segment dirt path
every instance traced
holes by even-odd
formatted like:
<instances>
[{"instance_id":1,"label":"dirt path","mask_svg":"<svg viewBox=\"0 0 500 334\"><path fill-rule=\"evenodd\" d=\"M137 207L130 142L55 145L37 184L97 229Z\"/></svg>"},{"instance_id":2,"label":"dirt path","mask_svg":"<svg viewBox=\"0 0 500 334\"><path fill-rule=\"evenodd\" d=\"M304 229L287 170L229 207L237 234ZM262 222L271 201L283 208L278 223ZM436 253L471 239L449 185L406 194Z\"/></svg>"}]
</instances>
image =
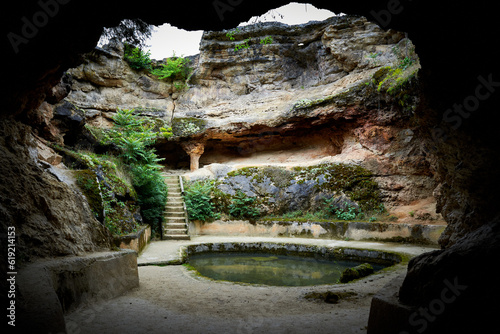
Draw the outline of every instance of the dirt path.
<instances>
[{"instance_id":1,"label":"dirt path","mask_svg":"<svg viewBox=\"0 0 500 334\"><path fill-rule=\"evenodd\" d=\"M276 287L243 285L226 282L216 282L197 277L183 266L151 266L139 267L140 287L123 296L111 300L80 308L66 317L68 332L73 333L255 333L365 333L369 314L369 309L372 296L393 278L404 273L406 269L404 265L398 265L392 270L373 275L356 283L345 285L329 285L310 287ZM304 294L313 291L323 292L328 290L338 292L354 292L355 295L342 298L337 304L329 304L322 301L305 299Z\"/></svg>"}]
</instances>

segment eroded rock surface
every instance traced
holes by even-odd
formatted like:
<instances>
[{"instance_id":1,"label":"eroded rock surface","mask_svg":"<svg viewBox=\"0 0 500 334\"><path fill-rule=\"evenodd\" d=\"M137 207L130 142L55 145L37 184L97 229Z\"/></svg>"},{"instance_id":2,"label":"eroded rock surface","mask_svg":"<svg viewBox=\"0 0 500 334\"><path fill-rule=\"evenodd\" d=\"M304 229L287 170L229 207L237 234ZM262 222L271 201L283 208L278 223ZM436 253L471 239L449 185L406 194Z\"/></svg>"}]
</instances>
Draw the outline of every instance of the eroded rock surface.
<instances>
[{"instance_id":1,"label":"eroded rock surface","mask_svg":"<svg viewBox=\"0 0 500 334\"><path fill-rule=\"evenodd\" d=\"M35 258L59 255L74 255L111 248L111 237L107 229L95 218L82 194L72 187L70 182L48 163L39 159L40 152L32 135L29 127L16 121L3 119L0 123L0 172L2 179L0 186L0 214L2 227L15 226L18 262L22 263Z\"/></svg>"},{"instance_id":2,"label":"eroded rock surface","mask_svg":"<svg viewBox=\"0 0 500 334\"><path fill-rule=\"evenodd\" d=\"M135 109L143 114L159 117L171 123L175 139L158 144L158 149L171 167L188 166L193 170L215 163L249 165L301 165L325 162L357 164L369 169L380 184L382 197L388 207L414 204L431 197L436 186L424 147L416 134L418 130L411 118L419 98L414 88L410 88L404 101L386 92L379 83L387 76L389 68L397 68L405 55L411 55L416 61L407 73L416 73L419 67L413 44L402 33L392 30L385 31L363 17L345 16L294 26L276 23L266 23L237 28L232 41L227 35L229 30L205 32L200 43L200 50L187 90L178 92L173 84L158 80L149 74L132 70L124 60L122 46L115 42L86 56L86 62L71 71L71 90L66 100L84 111L86 122L97 127L108 127L110 118L116 108ZM246 40L250 47L235 50L235 46ZM273 38L270 44L259 43L266 37ZM407 211L400 216L409 218ZM440 219L439 215L433 214L433 219Z\"/></svg>"}]
</instances>

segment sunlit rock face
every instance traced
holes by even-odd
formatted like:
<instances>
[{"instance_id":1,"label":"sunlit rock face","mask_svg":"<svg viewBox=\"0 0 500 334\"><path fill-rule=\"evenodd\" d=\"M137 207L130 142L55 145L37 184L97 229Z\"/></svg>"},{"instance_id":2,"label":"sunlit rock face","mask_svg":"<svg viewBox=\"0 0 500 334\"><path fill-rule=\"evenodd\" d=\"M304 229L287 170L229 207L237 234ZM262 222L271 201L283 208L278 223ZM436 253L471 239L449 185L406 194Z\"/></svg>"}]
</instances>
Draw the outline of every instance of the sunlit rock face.
<instances>
[{"instance_id":1,"label":"sunlit rock face","mask_svg":"<svg viewBox=\"0 0 500 334\"><path fill-rule=\"evenodd\" d=\"M263 23L221 31L208 31L204 33L200 45L199 63L190 81L192 87L178 99L175 117L187 116L204 118L214 125L231 127L231 123L256 123L272 125L282 122L281 118L289 118L294 115L289 113L295 103L304 99L314 100L338 93L353 84L368 79L373 74L370 70L397 63L397 58L392 49L404 38L404 34L393 31L384 31L374 24L362 17L344 16L323 21L291 26L278 23ZM236 48L245 43L249 48Z\"/></svg>"},{"instance_id":2,"label":"sunlit rock face","mask_svg":"<svg viewBox=\"0 0 500 334\"><path fill-rule=\"evenodd\" d=\"M110 126L111 118L117 108L134 109L144 115L158 117L171 123L175 136L173 140L160 142L158 149L172 168L189 165L192 171L212 163L275 164L298 165L325 162L358 164L372 171L379 183L385 204L389 207L419 204L432 220L442 218L432 210L432 192L436 186L417 128L411 120L419 100L415 76L419 67L414 45L403 33L392 30L385 31L365 18L357 16L341 16L323 21L291 26L278 23L263 23L229 30L205 32L200 43L200 54L192 61L193 73L188 81L188 89L179 90L173 82L158 79L146 71L132 70L123 57L123 45L115 41L86 55L83 64L66 72L70 89L64 101L72 103L75 114L81 110L86 123L105 128ZM387 93L382 81L391 78L390 69L410 74L401 78L408 81L404 99ZM404 72L399 64L408 55L415 60ZM394 213L402 219L410 220L409 209Z\"/></svg>"},{"instance_id":3,"label":"sunlit rock face","mask_svg":"<svg viewBox=\"0 0 500 334\"><path fill-rule=\"evenodd\" d=\"M89 118L100 119L103 112L115 112L118 108L125 109L133 109L142 110L145 114L149 114L159 117L170 117L175 106L171 96L176 88L170 83L158 80L146 71L137 71L132 69L123 58L124 54L123 45L114 40L103 48L97 48L85 56L84 63L77 67L70 70L66 73L70 76L71 90L66 99L87 113Z\"/></svg>"},{"instance_id":4,"label":"sunlit rock face","mask_svg":"<svg viewBox=\"0 0 500 334\"><path fill-rule=\"evenodd\" d=\"M360 164L377 174L387 204L396 206L431 197L435 184L420 141L416 139L414 126L410 120L419 98L413 89L408 93L414 97L404 109L393 96L383 93L377 85L377 78L385 76L384 71L389 67L397 68L405 52L416 57L413 44L401 33L393 30L385 31L362 16L342 16L322 21L292 26L276 23L265 23L221 31L206 31L201 39L199 61L189 82L191 87L177 99L173 118L187 122L202 121L203 125L191 136L191 140L198 140L206 147L200 159L200 164L225 163L241 159L241 163L267 163L302 164L319 160ZM411 70L418 71L418 64L414 64Z\"/></svg>"}]
</instances>

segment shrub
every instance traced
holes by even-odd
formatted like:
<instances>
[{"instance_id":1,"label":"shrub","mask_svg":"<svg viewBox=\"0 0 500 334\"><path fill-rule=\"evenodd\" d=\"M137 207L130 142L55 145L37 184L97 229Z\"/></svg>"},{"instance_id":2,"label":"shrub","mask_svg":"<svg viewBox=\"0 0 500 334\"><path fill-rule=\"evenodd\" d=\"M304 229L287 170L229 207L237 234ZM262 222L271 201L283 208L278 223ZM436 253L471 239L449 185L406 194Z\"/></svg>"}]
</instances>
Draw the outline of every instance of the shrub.
<instances>
[{"instance_id":1,"label":"shrub","mask_svg":"<svg viewBox=\"0 0 500 334\"><path fill-rule=\"evenodd\" d=\"M232 202L229 206L229 214L235 218L248 219L255 219L259 217L260 213L258 209L253 206L255 202L256 198L252 197L248 197L242 192L239 190L233 199Z\"/></svg>"},{"instance_id":2,"label":"shrub","mask_svg":"<svg viewBox=\"0 0 500 334\"><path fill-rule=\"evenodd\" d=\"M338 219L343 220L352 220L356 218L357 214L357 209L353 206L350 205L346 205L345 208L337 208L332 210L331 212L335 214Z\"/></svg>"},{"instance_id":3,"label":"shrub","mask_svg":"<svg viewBox=\"0 0 500 334\"><path fill-rule=\"evenodd\" d=\"M220 215L215 213L215 209L211 199L211 193L213 189L213 184L209 181L201 181L197 182L186 184L186 188L184 198L186 205L186 207L190 220L198 220L205 221L213 219L219 218Z\"/></svg>"},{"instance_id":4,"label":"shrub","mask_svg":"<svg viewBox=\"0 0 500 334\"><path fill-rule=\"evenodd\" d=\"M237 51L244 48L246 49L250 48L249 47L250 38L245 39L243 42L242 42L238 44L235 45L234 51Z\"/></svg>"},{"instance_id":5,"label":"shrub","mask_svg":"<svg viewBox=\"0 0 500 334\"><path fill-rule=\"evenodd\" d=\"M268 36L260 40L260 44L272 44L273 42L273 38L270 36Z\"/></svg>"},{"instance_id":6,"label":"shrub","mask_svg":"<svg viewBox=\"0 0 500 334\"><path fill-rule=\"evenodd\" d=\"M138 196L138 201L141 208L141 213L145 222L151 226L153 231L157 233L161 232L161 224L163 220L163 215L167 198L167 186L158 168L150 165L132 164L130 168L133 177L132 182Z\"/></svg>"},{"instance_id":7,"label":"shrub","mask_svg":"<svg viewBox=\"0 0 500 334\"><path fill-rule=\"evenodd\" d=\"M231 41L234 41L235 39L234 35L240 32L240 29L238 28L234 28L236 29L233 29L227 32L226 35Z\"/></svg>"},{"instance_id":8,"label":"shrub","mask_svg":"<svg viewBox=\"0 0 500 334\"><path fill-rule=\"evenodd\" d=\"M135 115L133 110L124 110L118 109L116 114L113 118L115 126L103 134L105 144L113 144L120 150L120 156L124 163L128 165L129 170L132 177L132 184L136 191L144 222L150 225L155 233L161 232L161 224L166 203L167 195L167 187L160 173L161 166L158 163L163 160L157 156L155 149L150 147L161 134L155 131L155 124L146 118Z\"/></svg>"},{"instance_id":9,"label":"shrub","mask_svg":"<svg viewBox=\"0 0 500 334\"><path fill-rule=\"evenodd\" d=\"M153 69L150 72L161 80L164 79L170 78L172 79L187 80L193 69L189 66L190 62L189 58L180 57L176 57L174 53L174 56L167 59L166 64L161 64L161 67Z\"/></svg>"},{"instance_id":10,"label":"shrub","mask_svg":"<svg viewBox=\"0 0 500 334\"><path fill-rule=\"evenodd\" d=\"M124 60L128 63L131 68L138 70L147 69L147 70L151 69L151 63L150 52L149 50L145 52L139 48L133 46L125 42L124 47Z\"/></svg>"},{"instance_id":11,"label":"shrub","mask_svg":"<svg viewBox=\"0 0 500 334\"><path fill-rule=\"evenodd\" d=\"M165 133L161 128L159 133L154 130L154 123L149 121L145 118L141 118L133 114L134 110L124 110L118 109L116 114L113 118L115 125L112 129L103 134L104 139L103 143L108 145L113 144L118 148L125 163L129 164L134 163L138 163L154 165L163 160L157 157L154 149L149 147L155 143L157 138L169 133L167 128Z\"/></svg>"}]
</instances>

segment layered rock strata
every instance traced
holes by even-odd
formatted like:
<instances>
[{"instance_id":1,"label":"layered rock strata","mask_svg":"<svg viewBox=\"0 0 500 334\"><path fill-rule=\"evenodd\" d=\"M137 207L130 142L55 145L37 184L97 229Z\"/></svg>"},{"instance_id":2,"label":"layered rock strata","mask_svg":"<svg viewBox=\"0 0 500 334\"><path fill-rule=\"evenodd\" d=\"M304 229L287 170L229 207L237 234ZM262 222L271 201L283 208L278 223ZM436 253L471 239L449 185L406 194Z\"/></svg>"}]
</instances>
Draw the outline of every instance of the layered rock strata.
<instances>
[{"instance_id":1,"label":"layered rock strata","mask_svg":"<svg viewBox=\"0 0 500 334\"><path fill-rule=\"evenodd\" d=\"M233 31L233 41L227 36L228 31L206 31L203 36L193 74L188 82L189 89L179 92L173 83L155 79L151 74L131 69L123 59L123 47L115 42L88 55L84 64L69 71L71 89L66 100L83 112L87 124L106 128L115 108L135 109L145 115L158 117L170 122L174 131L174 140L160 142L158 149L171 167L188 166L193 170L215 163L253 165L278 164L291 166L327 162L343 162L358 164L372 171L381 185L384 201L390 206L409 205L431 197L435 186L422 144L415 136L416 128L412 121L412 113L418 101L414 88L409 89L406 101L389 94L380 82L388 76L388 69L397 68L404 57L413 57L415 63L404 73L416 73L419 67L413 44L400 32L383 30L363 17L343 16L296 26L270 23L241 27ZM234 49L244 41L249 44L248 48ZM259 43L266 38L273 41L269 44Z\"/></svg>"}]
</instances>

